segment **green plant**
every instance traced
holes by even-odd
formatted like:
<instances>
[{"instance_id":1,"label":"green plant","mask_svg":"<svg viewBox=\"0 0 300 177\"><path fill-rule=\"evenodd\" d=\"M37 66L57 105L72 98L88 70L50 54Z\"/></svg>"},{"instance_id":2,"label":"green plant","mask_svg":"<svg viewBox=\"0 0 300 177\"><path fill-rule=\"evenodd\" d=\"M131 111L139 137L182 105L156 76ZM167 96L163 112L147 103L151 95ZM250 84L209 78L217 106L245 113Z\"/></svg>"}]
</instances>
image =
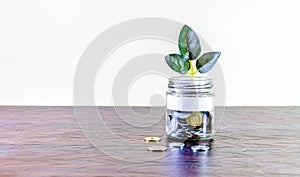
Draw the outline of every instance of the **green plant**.
<instances>
[{"instance_id":1,"label":"green plant","mask_svg":"<svg viewBox=\"0 0 300 177\"><path fill-rule=\"evenodd\" d=\"M181 54L170 54L165 57L165 59L169 67L173 70L181 74L185 74L187 73L191 75L192 78L197 72L201 73L205 73L212 69L213 65L214 66L218 59L221 53L219 52L211 52L205 53L200 57L197 59L201 52L201 48L200 41L197 35L189 26L185 25L184 25L180 32L178 41L178 45L180 53ZM196 59L196 67L194 66L194 62Z\"/></svg>"}]
</instances>

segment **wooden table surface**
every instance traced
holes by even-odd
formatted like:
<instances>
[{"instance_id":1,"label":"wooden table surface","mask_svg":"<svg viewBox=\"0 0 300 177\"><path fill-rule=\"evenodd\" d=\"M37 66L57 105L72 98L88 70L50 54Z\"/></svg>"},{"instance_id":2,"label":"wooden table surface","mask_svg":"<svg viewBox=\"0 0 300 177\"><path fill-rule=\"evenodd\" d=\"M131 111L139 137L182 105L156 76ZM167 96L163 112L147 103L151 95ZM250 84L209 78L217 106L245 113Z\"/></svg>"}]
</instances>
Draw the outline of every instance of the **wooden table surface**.
<instances>
[{"instance_id":1,"label":"wooden table surface","mask_svg":"<svg viewBox=\"0 0 300 177\"><path fill-rule=\"evenodd\" d=\"M170 148L165 152L148 152L146 147L154 145L167 145L168 142L165 137L164 130L165 121L162 116L164 108L157 107L152 109L153 112L149 113L150 108L142 107L131 108L125 107L117 107L117 114L113 107L56 107L15 107L1 106L0 111L0 176L142 176L300 176L300 107L226 107L224 116L217 131L215 140L211 144L211 151L193 153L188 146L184 150ZM142 140L146 136L159 136L163 138L161 143L146 143ZM216 112L217 118L222 118L222 109L218 108Z\"/></svg>"}]
</instances>

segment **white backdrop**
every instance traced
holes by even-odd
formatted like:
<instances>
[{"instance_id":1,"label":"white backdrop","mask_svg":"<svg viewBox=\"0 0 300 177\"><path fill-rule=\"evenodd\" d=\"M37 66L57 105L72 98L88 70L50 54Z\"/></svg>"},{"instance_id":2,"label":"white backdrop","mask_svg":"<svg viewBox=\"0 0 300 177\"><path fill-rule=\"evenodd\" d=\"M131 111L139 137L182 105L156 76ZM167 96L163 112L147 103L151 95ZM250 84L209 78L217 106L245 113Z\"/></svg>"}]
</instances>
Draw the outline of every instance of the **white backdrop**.
<instances>
[{"instance_id":1,"label":"white backdrop","mask_svg":"<svg viewBox=\"0 0 300 177\"><path fill-rule=\"evenodd\" d=\"M211 1L199 0L192 1L172 0L150 0L146 1L134 0L111 0L107 1L75 0L54 1L34 0L21 1L11 0L0 0L0 105L73 105L73 81L76 67L82 53L89 43L100 33L118 23L135 18L146 17L162 17L186 23L203 36L213 49L223 52L219 61L224 74L226 87L226 105L230 106L259 105L296 105L300 106L300 80L300 56L299 52L300 30L300 1L294 0L249 0L245 1L235 0L215 0ZM115 58L124 58L124 63L135 55L151 51L156 52L167 53L172 50L177 50L176 46L159 41L144 40L129 44L112 54L106 68L113 68L102 72L109 72L110 77L102 78L102 82L95 82L95 97L98 105L111 105L111 89L112 79L118 70L118 64L113 62ZM164 95L166 82L165 78L155 76L138 78L129 92L129 101L131 105L148 105L151 94L160 94ZM161 86L154 89L145 89L145 83L153 83ZM97 92L101 87L101 93Z\"/></svg>"}]
</instances>

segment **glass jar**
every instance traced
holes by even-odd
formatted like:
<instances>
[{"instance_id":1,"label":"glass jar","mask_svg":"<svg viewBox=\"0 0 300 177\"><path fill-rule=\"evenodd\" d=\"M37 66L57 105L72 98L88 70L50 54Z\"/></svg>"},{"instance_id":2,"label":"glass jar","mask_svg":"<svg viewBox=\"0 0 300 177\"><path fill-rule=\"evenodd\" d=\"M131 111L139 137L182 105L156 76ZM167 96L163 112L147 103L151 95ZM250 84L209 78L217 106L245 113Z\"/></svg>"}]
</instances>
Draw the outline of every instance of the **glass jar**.
<instances>
[{"instance_id":1,"label":"glass jar","mask_svg":"<svg viewBox=\"0 0 300 177\"><path fill-rule=\"evenodd\" d=\"M214 94L212 90L213 85L211 79L205 76L201 77L180 76L176 77L169 78L168 90L166 97L166 107L167 111L166 116L166 132L169 139L182 140L209 140L213 139L214 133Z\"/></svg>"}]
</instances>

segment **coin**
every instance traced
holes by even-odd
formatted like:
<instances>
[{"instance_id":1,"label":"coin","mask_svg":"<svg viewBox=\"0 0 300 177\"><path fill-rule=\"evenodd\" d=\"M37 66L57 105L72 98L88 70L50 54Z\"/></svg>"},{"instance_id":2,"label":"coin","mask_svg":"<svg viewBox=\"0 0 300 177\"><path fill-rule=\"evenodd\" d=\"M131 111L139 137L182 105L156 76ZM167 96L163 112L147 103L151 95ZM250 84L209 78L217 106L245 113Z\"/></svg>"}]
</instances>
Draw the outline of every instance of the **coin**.
<instances>
[{"instance_id":1,"label":"coin","mask_svg":"<svg viewBox=\"0 0 300 177\"><path fill-rule=\"evenodd\" d=\"M210 147L206 145L194 145L196 146L191 146L191 148L193 152L202 151L206 151L210 149Z\"/></svg>"},{"instance_id":2,"label":"coin","mask_svg":"<svg viewBox=\"0 0 300 177\"><path fill-rule=\"evenodd\" d=\"M183 149L185 145L184 143L172 142L170 144L169 142L169 147L174 148L178 148Z\"/></svg>"},{"instance_id":3,"label":"coin","mask_svg":"<svg viewBox=\"0 0 300 177\"><path fill-rule=\"evenodd\" d=\"M186 120L189 125L196 126L201 126L203 121L203 114L199 112L194 112L191 116L187 117Z\"/></svg>"},{"instance_id":4,"label":"coin","mask_svg":"<svg viewBox=\"0 0 300 177\"><path fill-rule=\"evenodd\" d=\"M157 137L146 137L145 136L144 141L149 142L160 142L161 140L161 138Z\"/></svg>"},{"instance_id":5,"label":"coin","mask_svg":"<svg viewBox=\"0 0 300 177\"><path fill-rule=\"evenodd\" d=\"M163 152L167 150L167 147L163 146L151 146L147 148L148 151L155 152Z\"/></svg>"}]
</instances>

